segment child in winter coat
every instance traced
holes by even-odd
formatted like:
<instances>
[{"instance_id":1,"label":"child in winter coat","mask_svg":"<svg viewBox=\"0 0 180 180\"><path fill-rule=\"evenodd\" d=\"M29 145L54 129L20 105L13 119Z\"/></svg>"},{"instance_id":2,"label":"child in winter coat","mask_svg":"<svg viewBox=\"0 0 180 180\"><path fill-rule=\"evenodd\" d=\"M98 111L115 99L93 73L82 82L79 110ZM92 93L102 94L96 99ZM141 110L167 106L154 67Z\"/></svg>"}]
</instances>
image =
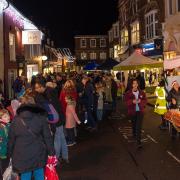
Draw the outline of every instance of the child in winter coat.
<instances>
[{"instance_id":1,"label":"child in winter coat","mask_svg":"<svg viewBox=\"0 0 180 180\"><path fill-rule=\"evenodd\" d=\"M1 110L0 111L0 167L1 175L0 175L2 178L2 175L6 168L7 164L7 159L6 161L7 155L7 148L8 138L8 134L10 123L9 124L10 120L10 117L8 111L4 109L3 109Z\"/></svg>"},{"instance_id":2,"label":"child in winter coat","mask_svg":"<svg viewBox=\"0 0 180 180\"><path fill-rule=\"evenodd\" d=\"M67 145L70 146L72 146L77 143L75 141L75 136L74 129L76 126L76 122L77 124L81 124L81 123L77 115L75 110L76 106L76 103L72 96L67 96L66 95L65 100L67 104L66 111L66 121L65 126L67 134Z\"/></svg>"}]
</instances>

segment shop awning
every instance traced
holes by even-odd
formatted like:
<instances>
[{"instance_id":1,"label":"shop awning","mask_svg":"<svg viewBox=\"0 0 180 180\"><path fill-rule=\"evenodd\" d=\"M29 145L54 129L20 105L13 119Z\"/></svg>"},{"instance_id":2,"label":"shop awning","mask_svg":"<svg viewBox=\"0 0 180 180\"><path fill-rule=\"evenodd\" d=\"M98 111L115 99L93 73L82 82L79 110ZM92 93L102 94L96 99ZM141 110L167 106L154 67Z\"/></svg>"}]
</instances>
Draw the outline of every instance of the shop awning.
<instances>
[{"instance_id":1,"label":"shop awning","mask_svg":"<svg viewBox=\"0 0 180 180\"><path fill-rule=\"evenodd\" d=\"M180 58L176 58L178 59L166 60L164 60L164 68L165 70L170 69L172 69L180 67Z\"/></svg>"},{"instance_id":2,"label":"shop awning","mask_svg":"<svg viewBox=\"0 0 180 180\"><path fill-rule=\"evenodd\" d=\"M109 70L114 69L112 68L120 63L113 59L107 59L103 64L98 67L98 70Z\"/></svg>"},{"instance_id":3,"label":"shop awning","mask_svg":"<svg viewBox=\"0 0 180 180\"><path fill-rule=\"evenodd\" d=\"M135 52L125 60L116 66L115 65L113 69L114 71L127 70L138 70L146 68L161 68L159 67L163 68L163 62L160 62L149 58L137 53L138 52Z\"/></svg>"}]
</instances>

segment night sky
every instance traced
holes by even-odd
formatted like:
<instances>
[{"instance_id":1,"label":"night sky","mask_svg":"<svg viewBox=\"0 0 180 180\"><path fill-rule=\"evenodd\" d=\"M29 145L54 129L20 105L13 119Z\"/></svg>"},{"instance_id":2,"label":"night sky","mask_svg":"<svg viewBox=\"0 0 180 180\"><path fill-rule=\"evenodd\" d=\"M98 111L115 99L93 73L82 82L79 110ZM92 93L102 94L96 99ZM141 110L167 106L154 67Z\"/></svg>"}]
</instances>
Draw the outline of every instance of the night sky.
<instances>
[{"instance_id":1,"label":"night sky","mask_svg":"<svg viewBox=\"0 0 180 180\"><path fill-rule=\"evenodd\" d=\"M72 50L74 41L73 39L74 35L81 34L106 34L112 23L116 21L117 17L117 0L49 0L13 0L14 4L24 15L28 17L32 17L33 22L35 22L38 26L45 27L49 29L51 34L51 38L55 41L55 45L58 47L70 47Z\"/></svg>"}]
</instances>

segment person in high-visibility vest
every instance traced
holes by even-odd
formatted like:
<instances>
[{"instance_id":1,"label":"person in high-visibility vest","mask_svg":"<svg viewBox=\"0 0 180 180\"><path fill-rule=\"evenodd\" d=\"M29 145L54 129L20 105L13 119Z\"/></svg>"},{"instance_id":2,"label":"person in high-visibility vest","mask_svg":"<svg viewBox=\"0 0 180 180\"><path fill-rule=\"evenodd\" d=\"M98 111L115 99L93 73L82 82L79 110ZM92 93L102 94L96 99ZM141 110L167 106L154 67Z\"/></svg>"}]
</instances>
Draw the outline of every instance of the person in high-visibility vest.
<instances>
[{"instance_id":1,"label":"person in high-visibility vest","mask_svg":"<svg viewBox=\"0 0 180 180\"><path fill-rule=\"evenodd\" d=\"M166 122L165 118L164 120L164 115L167 111L167 105L166 96L165 85L164 81L162 81L160 82L158 87L156 87L155 94L157 98L156 100L154 112L160 115L161 116L162 124L160 125L160 129L167 129Z\"/></svg>"}]
</instances>

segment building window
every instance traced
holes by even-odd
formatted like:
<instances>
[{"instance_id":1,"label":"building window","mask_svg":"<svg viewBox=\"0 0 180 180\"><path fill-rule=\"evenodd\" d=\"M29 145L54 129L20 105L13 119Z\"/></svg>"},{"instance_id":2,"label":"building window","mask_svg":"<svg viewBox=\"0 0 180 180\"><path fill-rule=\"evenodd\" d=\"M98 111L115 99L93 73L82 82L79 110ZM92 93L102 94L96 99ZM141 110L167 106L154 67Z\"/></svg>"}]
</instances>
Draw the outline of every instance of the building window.
<instances>
[{"instance_id":1,"label":"building window","mask_svg":"<svg viewBox=\"0 0 180 180\"><path fill-rule=\"evenodd\" d=\"M16 57L15 46L15 35L11 33L9 33L9 47L10 61L16 61Z\"/></svg>"},{"instance_id":2,"label":"building window","mask_svg":"<svg viewBox=\"0 0 180 180\"><path fill-rule=\"evenodd\" d=\"M180 0L177 0L177 11L180 12Z\"/></svg>"},{"instance_id":3,"label":"building window","mask_svg":"<svg viewBox=\"0 0 180 180\"><path fill-rule=\"evenodd\" d=\"M173 6L172 1L174 0L168 0L169 13L169 15L172 15L173 13Z\"/></svg>"},{"instance_id":4,"label":"building window","mask_svg":"<svg viewBox=\"0 0 180 180\"><path fill-rule=\"evenodd\" d=\"M114 34L114 38L118 38L119 36L119 25L115 25L113 29L114 29L114 33L112 34Z\"/></svg>"},{"instance_id":5,"label":"building window","mask_svg":"<svg viewBox=\"0 0 180 180\"><path fill-rule=\"evenodd\" d=\"M113 48L110 48L109 51L109 56L110 58L114 58L113 54L114 54Z\"/></svg>"},{"instance_id":6,"label":"building window","mask_svg":"<svg viewBox=\"0 0 180 180\"><path fill-rule=\"evenodd\" d=\"M81 48L86 48L87 43L86 39L81 39Z\"/></svg>"},{"instance_id":7,"label":"building window","mask_svg":"<svg viewBox=\"0 0 180 180\"><path fill-rule=\"evenodd\" d=\"M132 44L136 44L140 42L140 37L139 26L139 22L136 22L132 24L131 27L131 42Z\"/></svg>"},{"instance_id":8,"label":"building window","mask_svg":"<svg viewBox=\"0 0 180 180\"><path fill-rule=\"evenodd\" d=\"M105 60L107 57L107 53L103 52L101 53L100 54L100 59Z\"/></svg>"},{"instance_id":9,"label":"building window","mask_svg":"<svg viewBox=\"0 0 180 180\"><path fill-rule=\"evenodd\" d=\"M146 32L146 39L151 39L157 36L157 31L156 27L157 29L158 20L156 18L157 10L154 10L145 15Z\"/></svg>"},{"instance_id":10,"label":"building window","mask_svg":"<svg viewBox=\"0 0 180 180\"><path fill-rule=\"evenodd\" d=\"M82 54L81 52L81 58L82 60L86 60L87 58L87 53L83 52Z\"/></svg>"},{"instance_id":11,"label":"building window","mask_svg":"<svg viewBox=\"0 0 180 180\"><path fill-rule=\"evenodd\" d=\"M100 47L106 47L106 39L100 39Z\"/></svg>"},{"instance_id":12,"label":"building window","mask_svg":"<svg viewBox=\"0 0 180 180\"><path fill-rule=\"evenodd\" d=\"M121 31L121 46L128 46L129 39L128 36L128 31L129 30L125 29Z\"/></svg>"},{"instance_id":13,"label":"building window","mask_svg":"<svg viewBox=\"0 0 180 180\"><path fill-rule=\"evenodd\" d=\"M96 53L92 52L91 54L90 52L90 59L92 60L96 60L97 58Z\"/></svg>"},{"instance_id":14,"label":"building window","mask_svg":"<svg viewBox=\"0 0 180 180\"><path fill-rule=\"evenodd\" d=\"M111 29L109 32L109 42L112 42L113 40L113 33Z\"/></svg>"},{"instance_id":15,"label":"building window","mask_svg":"<svg viewBox=\"0 0 180 180\"><path fill-rule=\"evenodd\" d=\"M91 48L96 47L96 39L90 39L90 47L93 47Z\"/></svg>"},{"instance_id":16,"label":"building window","mask_svg":"<svg viewBox=\"0 0 180 180\"><path fill-rule=\"evenodd\" d=\"M114 48L114 58L119 58L120 46L121 45L115 45Z\"/></svg>"},{"instance_id":17,"label":"building window","mask_svg":"<svg viewBox=\"0 0 180 180\"><path fill-rule=\"evenodd\" d=\"M138 0L133 0L132 3L132 10L133 14L136 14L138 10Z\"/></svg>"}]
</instances>

